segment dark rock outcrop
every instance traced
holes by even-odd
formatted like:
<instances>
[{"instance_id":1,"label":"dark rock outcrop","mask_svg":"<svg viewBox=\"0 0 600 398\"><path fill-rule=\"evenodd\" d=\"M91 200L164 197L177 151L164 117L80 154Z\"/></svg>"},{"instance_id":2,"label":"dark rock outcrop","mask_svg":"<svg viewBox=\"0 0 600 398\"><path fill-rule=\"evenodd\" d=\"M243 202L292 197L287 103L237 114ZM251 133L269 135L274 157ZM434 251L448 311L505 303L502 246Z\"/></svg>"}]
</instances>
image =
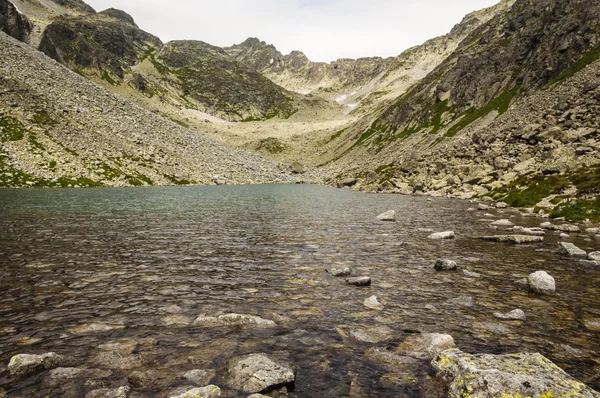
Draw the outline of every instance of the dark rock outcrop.
<instances>
[{"instance_id":1,"label":"dark rock outcrop","mask_svg":"<svg viewBox=\"0 0 600 398\"><path fill-rule=\"evenodd\" d=\"M18 40L26 42L32 29L32 25L26 16L20 13L14 5L9 0L0 0L0 30Z\"/></svg>"}]
</instances>

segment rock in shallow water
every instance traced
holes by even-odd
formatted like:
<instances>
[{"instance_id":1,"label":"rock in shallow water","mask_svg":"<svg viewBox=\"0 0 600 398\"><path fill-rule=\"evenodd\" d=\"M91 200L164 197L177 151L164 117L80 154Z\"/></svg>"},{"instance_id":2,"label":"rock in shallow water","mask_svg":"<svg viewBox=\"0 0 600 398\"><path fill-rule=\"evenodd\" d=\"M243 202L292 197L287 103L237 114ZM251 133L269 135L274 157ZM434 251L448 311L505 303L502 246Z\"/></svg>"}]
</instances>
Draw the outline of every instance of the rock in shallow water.
<instances>
[{"instance_id":1,"label":"rock in shallow water","mask_svg":"<svg viewBox=\"0 0 600 398\"><path fill-rule=\"evenodd\" d=\"M128 398L131 393L131 389L129 386L125 386L115 389L102 389L94 390L88 393L84 398Z\"/></svg>"},{"instance_id":2,"label":"rock in shallow water","mask_svg":"<svg viewBox=\"0 0 600 398\"><path fill-rule=\"evenodd\" d=\"M168 398L216 398L221 396L221 392L220 388L214 385L209 385L209 386L198 388L194 388L187 391L181 394L177 395L173 395Z\"/></svg>"},{"instance_id":3,"label":"rock in shallow water","mask_svg":"<svg viewBox=\"0 0 600 398\"><path fill-rule=\"evenodd\" d=\"M347 284L355 286L370 286L371 284L371 278L369 277L357 277L355 278L349 278L346 280Z\"/></svg>"},{"instance_id":4,"label":"rock in shallow water","mask_svg":"<svg viewBox=\"0 0 600 398\"><path fill-rule=\"evenodd\" d=\"M344 269L337 268L333 268L327 272L334 277L342 277L349 276L352 274L352 270L349 268L342 268Z\"/></svg>"},{"instance_id":5,"label":"rock in shallow water","mask_svg":"<svg viewBox=\"0 0 600 398\"><path fill-rule=\"evenodd\" d=\"M454 261L447 259L438 259L434 265L434 269L438 271L455 270L457 269L457 263Z\"/></svg>"},{"instance_id":6,"label":"rock in shallow water","mask_svg":"<svg viewBox=\"0 0 600 398\"><path fill-rule=\"evenodd\" d=\"M592 252L588 254L588 259L592 261L600 261L600 252L596 251L598 252Z\"/></svg>"},{"instance_id":7,"label":"rock in shallow water","mask_svg":"<svg viewBox=\"0 0 600 398\"><path fill-rule=\"evenodd\" d=\"M23 376L64 366L68 366L72 365L74 361L70 358L51 352L40 355L24 354L20 354L12 357L8 366L8 371L11 376Z\"/></svg>"},{"instance_id":8,"label":"rock in shallow water","mask_svg":"<svg viewBox=\"0 0 600 398\"><path fill-rule=\"evenodd\" d=\"M448 398L476 397L481 398L510 397L567 397L598 398L599 394L585 385L572 378L565 372L540 354L483 355L473 355L464 353L457 349L443 351L432 363L439 375L449 382Z\"/></svg>"},{"instance_id":9,"label":"rock in shallow water","mask_svg":"<svg viewBox=\"0 0 600 398\"><path fill-rule=\"evenodd\" d=\"M372 296L364 300L363 305L368 308L379 311L384 309L384 307L378 300L377 296Z\"/></svg>"},{"instance_id":10,"label":"rock in shallow water","mask_svg":"<svg viewBox=\"0 0 600 398\"><path fill-rule=\"evenodd\" d=\"M543 242L545 237L541 236L519 235L498 235L494 236L486 236L481 239L494 242L507 243L522 244Z\"/></svg>"},{"instance_id":11,"label":"rock in shallow water","mask_svg":"<svg viewBox=\"0 0 600 398\"><path fill-rule=\"evenodd\" d=\"M391 222L396 221L396 213L394 210L390 210L377 216L377 219L381 221L387 221Z\"/></svg>"},{"instance_id":12,"label":"rock in shallow water","mask_svg":"<svg viewBox=\"0 0 600 398\"><path fill-rule=\"evenodd\" d=\"M430 333L426 333L422 334L414 334L405 339L403 343L398 348L396 352L401 355L404 355L420 359L432 359L441 352L456 347L455 343L452 336L446 334Z\"/></svg>"},{"instance_id":13,"label":"rock in shallow water","mask_svg":"<svg viewBox=\"0 0 600 398\"><path fill-rule=\"evenodd\" d=\"M583 250L579 248L575 245L571 243L565 242L558 242L559 252L564 255L574 257L587 258L587 253Z\"/></svg>"},{"instance_id":14,"label":"rock in shallow water","mask_svg":"<svg viewBox=\"0 0 600 398\"><path fill-rule=\"evenodd\" d=\"M525 312L520 309L516 309L506 313L495 312L494 314L493 314L495 318L506 320L524 320L526 317Z\"/></svg>"},{"instance_id":15,"label":"rock in shallow water","mask_svg":"<svg viewBox=\"0 0 600 398\"><path fill-rule=\"evenodd\" d=\"M537 272L530 274L527 279L528 281L530 291L537 293L546 294L553 294L555 291L555 279L546 272L544 271L537 271Z\"/></svg>"},{"instance_id":16,"label":"rock in shallow water","mask_svg":"<svg viewBox=\"0 0 600 398\"><path fill-rule=\"evenodd\" d=\"M455 235L454 231L447 231L443 232L440 232L431 234L428 238L434 240L454 239Z\"/></svg>"},{"instance_id":17,"label":"rock in shallow water","mask_svg":"<svg viewBox=\"0 0 600 398\"><path fill-rule=\"evenodd\" d=\"M203 370L199 369L195 369L187 372L182 377L188 380L197 385L208 385L215 376L217 372L213 369Z\"/></svg>"},{"instance_id":18,"label":"rock in shallow water","mask_svg":"<svg viewBox=\"0 0 600 398\"><path fill-rule=\"evenodd\" d=\"M270 328L278 326L274 321L252 315L234 314L226 314L217 317L205 316L201 315L193 322L194 326L215 327L237 327L260 328Z\"/></svg>"},{"instance_id":19,"label":"rock in shallow water","mask_svg":"<svg viewBox=\"0 0 600 398\"><path fill-rule=\"evenodd\" d=\"M277 362L262 354L252 354L232 360L228 365L229 379L229 385L234 388L249 393L259 393L283 387L294 382L296 375L294 370L287 364Z\"/></svg>"},{"instance_id":20,"label":"rock in shallow water","mask_svg":"<svg viewBox=\"0 0 600 398\"><path fill-rule=\"evenodd\" d=\"M492 226L502 226L509 227L514 226L514 223L507 219L500 219L502 220L498 220L491 223Z\"/></svg>"}]
</instances>

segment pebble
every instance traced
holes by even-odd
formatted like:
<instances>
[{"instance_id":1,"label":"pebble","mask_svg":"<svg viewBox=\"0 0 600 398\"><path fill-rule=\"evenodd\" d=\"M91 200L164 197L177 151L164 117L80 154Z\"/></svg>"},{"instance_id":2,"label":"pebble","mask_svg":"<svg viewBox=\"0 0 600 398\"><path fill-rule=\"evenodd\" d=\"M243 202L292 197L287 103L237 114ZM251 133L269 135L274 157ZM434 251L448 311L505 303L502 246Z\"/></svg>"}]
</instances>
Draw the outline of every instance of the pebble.
<instances>
[{"instance_id":1,"label":"pebble","mask_svg":"<svg viewBox=\"0 0 600 398\"><path fill-rule=\"evenodd\" d=\"M347 284L355 286L370 286L371 284L371 278L369 277L356 277L354 278L349 278L346 280Z\"/></svg>"}]
</instances>

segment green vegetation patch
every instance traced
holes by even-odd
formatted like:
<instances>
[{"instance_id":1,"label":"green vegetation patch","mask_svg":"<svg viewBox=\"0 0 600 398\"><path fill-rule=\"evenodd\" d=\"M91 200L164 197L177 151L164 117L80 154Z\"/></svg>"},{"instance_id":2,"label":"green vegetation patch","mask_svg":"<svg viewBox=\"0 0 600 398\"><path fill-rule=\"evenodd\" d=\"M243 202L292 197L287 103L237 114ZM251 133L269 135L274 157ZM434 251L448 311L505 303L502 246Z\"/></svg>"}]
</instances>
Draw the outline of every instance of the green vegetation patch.
<instances>
[{"instance_id":1,"label":"green vegetation patch","mask_svg":"<svg viewBox=\"0 0 600 398\"><path fill-rule=\"evenodd\" d=\"M563 217L567 220L573 222L577 222L589 219L593 222L600 222L600 196L593 199L572 199L564 203L557 206L551 213L551 217Z\"/></svg>"},{"instance_id":2,"label":"green vegetation patch","mask_svg":"<svg viewBox=\"0 0 600 398\"><path fill-rule=\"evenodd\" d=\"M58 123L45 111L41 111L36 113L33 117L33 122L39 126L44 127L52 127L56 125Z\"/></svg>"},{"instance_id":3,"label":"green vegetation patch","mask_svg":"<svg viewBox=\"0 0 600 398\"><path fill-rule=\"evenodd\" d=\"M16 119L11 117L0 117L0 142L18 141L23 139L25 134L26 130L22 123Z\"/></svg>"},{"instance_id":4,"label":"green vegetation patch","mask_svg":"<svg viewBox=\"0 0 600 398\"><path fill-rule=\"evenodd\" d=\"M114 86L120 85L119 84L119 83L113 79L107 71L103 71L102 74L102 80L104 80L108 82L110 84Z\"/></svg>"},{"instance_id":5,"label":"green vegetation patch","mask_svg":"<svg viewBox=\"0 0 600 398\"><path fill-rule=\"evenodd\" d=\"M326 145L330 143L340 137L347 129L348 128L345 128L340 130L335 133L324 142L325 146Z\"/></svg>"},{"instance_id":6,"label":"green vegetation patch","mask_svg":"<svg viewBox=\"0 0 600 398\"><path fill-rule=\"evenodd\" d=\"M195 182L190 180L185 179L181 179L173 175L166 175L165 173L165 176L172 184L177 185L191 185L195 184Z\"/></svg>"},{"instance_id":7,"label":"green vegetation patch","mask_svg":"<svg viewBox=\"0 0 600 398\"><path fill-rule=\"evenodd\" d=\"M445 135L445 137L453 137L460 131L479 119L485 116L495 110L501 115L507 111L513 98L516 96L521 87L519 84L511 90L505 92L493 99L485 106L476 110L472 109L472 108L463 113L462 117L455 125L451 127Z\"/></svg>"},{"instance_id":8,"label":"green vegetation patch","mask_svg":"<svg viewBox=\"0 0 600 398\"><path fill-rule=\"evenodd\" d=\"M578 72L582 70L587 66L592 63L600 59L600 45L583 54L581 58L568 68L563 71L556 77L545 85L544 87L548 87L554 85L571 77Z\"/></svg>"},{"instance_id":9,"label":"green vegetation patch","mask_svg":"<svg viewBox=\"0 0 600 398\"><path fill-rule=\"evenodd\" d=\"M488 195L495 198L498 197L511 206L516 207L532 207L548 196L555 194L560 194L564 189L570 185L569 181L563 176L545 176L538 175L534 176L523 176L508 185L492 191Z\"/></svg>"}]
</instances>

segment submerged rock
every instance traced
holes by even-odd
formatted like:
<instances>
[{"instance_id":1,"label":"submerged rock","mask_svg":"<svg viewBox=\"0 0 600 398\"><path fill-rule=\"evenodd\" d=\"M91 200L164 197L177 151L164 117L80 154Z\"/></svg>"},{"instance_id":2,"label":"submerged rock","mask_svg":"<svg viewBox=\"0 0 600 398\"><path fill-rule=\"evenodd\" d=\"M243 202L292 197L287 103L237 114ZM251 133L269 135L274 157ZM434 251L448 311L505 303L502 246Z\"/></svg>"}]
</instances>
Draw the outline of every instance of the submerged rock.
<instances>
[{"instance_id":1,"label":"submerged rock","mask_svg":"<svg viewBox=\"0 0 600 398\"><path fill-rule=\"evenodd\" d=\"M431 239L436 240L453 239L455 238L455 234L454 231L447 231L443 232L440 232L431 234L428 238Z\"/></svg>"},{"instance_id":2,"label":"submerged rock","mask_svg":"<svg viewBox=\"0 0 600 398\"><path fill-rule=\"evenodd\" d=\"M131 389L129 386L125 386L115 389L100 389L94 390L88 393L84 398L128 398L131 393Z\"/></svg>"},{"instance_id":3,"label":"submerged rock","mask_svg":"<svg viewBox=\"0 0 600 398\"><path fill-rule=\"evenodd\" d=\"M545 222L540 225L540 227L545 229L564 232L579 232L580 228L577 226L568 224L556 225L549 222Z\"/></svg>"},{"instance_id":4,"label":"submerged rock","mask_svg":"<svg viewBox=\"0 0 600 398\"><path fill-rule=\"evenodd\" d=\"M364 300L363 305L368 308L379 311L384 309L384 307L378 300L377 296L372 296Z\"/></svg>"},{"instance_id":5,"label":"submerged rock","mask_svg":"<svg viewBox=\"0 0 600 398\"><path fill-rule=\"evenodd\" d=\"M216 398L221 396L221 392L220 388L214 385L210 385L204 387L191 389L181 394L169 396L169 398Z\"/></svg>"},{"instance_id":6,"label":"submerged rock","mask_svg":"<svg viewBox=\"0 0 600 398\"><path fill-rule=\"evenodd\" d=\"M347 284L355 286L370 286L371 284L371 278L369 277L357 277L355 278L349 278L346 280Z\"/></svg>"},{"instance_id":7,"label":"submerged rock","mask_svg":"<svg viewBox=\"0 0 600 398\"><path fill-rule=\"evenodd\" d=\"M559 251L560 253L567 256L576 257L587 258L587 254L586 252L575 245L571 243L565 242L560 242L558 243Z\"/></svg>"},{"instance_id":8,"label":"submerged rock","mask_svg":"<svg viewBox=\"0 0 600 398\"><path fill-rule=\"evenodd\" d=\"M215 327L237 327L260 328L270 328L278 326L274 321L251 315L235 314L227 314L216 317L206 316L201 315L193 322L194 326Z\"/></svg>"},{"instance_id":9,"label":"submerged rock","mask_svg":"<svg viewBox=\"0 0 600 398\"><path fill-rule=\"evenodd\" d=\"M329 273L329 274L335 277L342 277L349 276L352 274L352 270L349 268L347 267L342 269L340 268L333 268L327 272Z\"/></svg>"},{"instance_id":10,"label":"submerged rock","mask_svg":"<svg viewBox=\"0 0 600 398\"><path fill-rule=\"evenodd\" d=\"M529 235L540 236L546 236L546 232L542 229L544 228L536 228L538 227L528 228L519 226L515 226L514 228L513 226L513 231L518 232Z\"/></svg>"},{"instance_id":11,"label":"submerged rock","mask_svg":"<svg viewBox=\"0 0 600 398\"><path fill-rule=\"evenodd\" d=\"M492 355L487 354L473 355L464 353L457 349L443 351L432 363L433 367L443 379L449 382L448 398L476 397L481 398L512 397L565 397L598 398L599 394L582 383L574 379L548 359L539 354L526 354Z\"/></svg>"},{"instance_id":12,"label":"submerged rock","mask_svg":"<svg viewBox=\"0 0 600 398\"><path fill-rule=\"evenodd\" d=\"M507 219L500 219L502 220L498 220L491 223L492 226L502 226L509 227L514 226L514 223Z\"/></svg>"},{"instance_id":13,"label":"submerged rock","mask_svg":"<svg viewBox=\"0 0 600 398\"><path fill-rule=\"evenodd\" d=\"M229 385L234 388L249 393L260 393L283 387L293 383L296 377L295 371L289 365L277 362L262 354L251 354L233 360L228 364L229 380Z\"/></svg>"},{"instance_id":14,"label":"submerged rock","mask_svg":"<svg viewBox=\"0 0 600 398\"><path fill-rule=\"evenodd\" d=\"M423 334L414 334L405 339L403 343L398 348L396 352L398 354L421 359L432 359L441 352L456 347L455 343L452 336L446 334L430 333L425 333Z\"/></svg>"},{"instance_id":15,"label":"submerged rock","mask_svg":"<svg viewBox=\"0 0 600 398\"><path fill-rule=\"evenodd\" d=\"M434 267L435 270L439 271L452 270L456 270L457 268L457 263L454 261L447 259L438 259L435 264Z\"/></svg>"},{"instance_id":16,"label":"submerged rock","mask_svg":"<svg viewBox=\"0 0 600 398\"><path fill-rule=\"evenodd\" d=\"M203 370L199 369L195 369L187 372L183 375L183 378L188 380L197 385L208 385L215 376L217 372L213 369Z\"/></svg>"},{"instance_id":17,"label":"submerged rock","mask_svg":"<svg viewBox=\"0 0 600 398\"><path fill-rule=\"evenodd\" d=\"M466 270L463 270L463 274L468 277L476 278L480 278L481 276L481 274L479 273Z\"/></svg>"},{"instance_id":18,"label":"submerged rock","mask_svg":"<svg viewBox=\"0 0 600 398\"><path fill-rule=\"evenodd\" d=\"M525 312L520 309L516 309L507 313L503 313L497 312L493 313L494 317L505 320L524 320L526 317Z\"/></svg>"},{"instance_id":19,"label":"submerged rock","mask_svg":"<svg viewBox=\"0 0 600 398\"><path fill-rule=\"evenodd\" d=\"M393 339L394 335L392 330L385 326L360 326L352 327L344 326L336 329L339 334L344 338L350 338L362 342L375 344Z\"/></svg>"},{"instance_id":20,"label":"submerged rock","mask_svg":"<svg viewBox=\"0 0 600 398\"><path fill-rule=\"evenodd\" d=\"M83 379L90 380L107 378L112 375L112 371L99 369L86 369L78 368L60 367L50 371L49 373L50 385L56 386L75 379Z\"/></svg>"},{"instance_id":21,"label":"submerged rock","mask_svg":"<svg viewBox=\"0 0 600 398\"><path fill-rule=\"evenodd\" d=\"M390 210L377 216L377 219L381 221L388 221L393 222L391 221L396 221L396 213L394 210Z\"/></svg>"},{"instance_id":22,"label":"submerged rock","mask_svg":"<svg viewBox=\"0 0 600 398\"><path fill-rule=\"evenodd\" d=\"M68 366L73 364L73 359L59 355L53 352L40 355L22 354L13 356L10 361L8 367L8 371L11 376L25 376L39 372L53 369L64 366Z\"/></svg>"},{"instance_id":23,"label":"submerged rock","mask_svg":"<svg viewBox=\"0 0 600 398\"><path fill-rule=\"evenodd\" d=\"M76 334L88 334L101 333L116 330L124 329L125 326L121 323L117 323L113 324L109 323L89 323L91 324L86 324L75 327L69 329L69 332Z\"/></svg>"},{"instance_id":24,"label":"submerged rock","mask_svg":"<svg viewBox=\"0 0 600 398\"><path fill-rule=\"evenodd\" d=\"M519 235L498 235L494 236L486 236L481 239L496 242L507 243L522 244L543 242L545 237L541 236Z\"/></svg>"},{"instance_id":25,"label":"submerged rock","mask_svg":"<svg viewBox=\"0 0 600 398\"><path fill-rule=\"evenodd\" d=\"M537 271L537 272L530 274L527 279L528 281L530 291L537 293L546 294L553 294L555 291L555 279L546 272L544 271Z\"/></svg>"}]
</instances>

